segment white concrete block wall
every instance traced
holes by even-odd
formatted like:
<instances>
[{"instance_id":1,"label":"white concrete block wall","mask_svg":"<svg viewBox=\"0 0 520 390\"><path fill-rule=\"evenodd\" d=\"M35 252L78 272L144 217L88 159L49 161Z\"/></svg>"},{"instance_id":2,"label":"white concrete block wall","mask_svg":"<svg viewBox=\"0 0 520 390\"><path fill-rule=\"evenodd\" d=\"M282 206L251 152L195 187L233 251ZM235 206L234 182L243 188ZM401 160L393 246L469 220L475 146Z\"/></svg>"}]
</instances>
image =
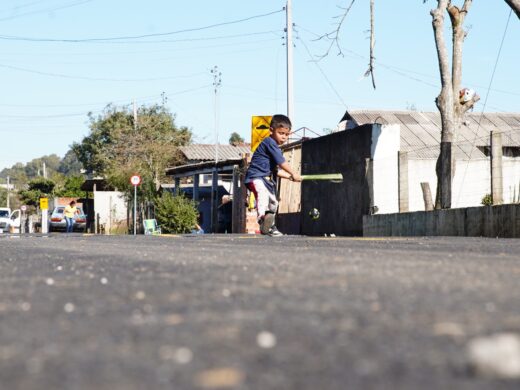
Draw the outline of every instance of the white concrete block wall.
<instances>
[{"instance_id":1,"label":"white concrete block wall","mask_svg":"<svg viewBox=\"0 0 520 390\"><path fill-rule=\"evenodd\" d=\"M373 160L373 193L374 205L378 207L378 214L399 213L399 191L398 152L400 148L400 125L385 125L373 124L372 129L372 145L371 156ZM491 193L490 162L487 158L476 160L458 160L452 186L452 208L472 207L480 206L484 196ZM408 159L408 192L409 212L425 210L422 191L420 183L425 182L429 183L434 203L437 186L437 178L435 170L436 160L428 159ZM520 197L520 158L503 157L503 196L504 204L513 202Z\"/></svg>"},{"instance_id":2,"label":"white concrete block wall","mask_svg":"<svg viewBox=\"0 0 520 390\"><path fill-rule=\"evenodd\" d=\"M508 203L512 203L518 200L519 195L520 191L520 158L513 158L503 157L503 186L504 190L503 195L503 200L504 204Z\"/></svg>"},{"instance_id":3,"label":"white concrete block wall","mask_svg":"<svg viewBox=\"0 0 520 390\"><path fill-rule=\"evenodd\" d=\"M429 183L433 202L435 202L435 198L437 183L437 179L435 171L436 160L420 159L416 160L412 159L408 159L408 180L409 202L409 211L424 211L425 209L421 184L423 182Z\"/></svg>"},{"instance_id":4,"label":"white concrete block wall","mask_svg":"<svg viewBox=\"0 0 520 390\"><path fill-rule=\"evenodd\" d=\"M480 206L483 197L490 192L490 175L489 160L475 160L470 162L462 160L458 160L452 187L452 208ZM424 182L429 182L433 202L435 202L436 191L437 187L437 178L435 170L436 160L429 160L425 159L419 160L410 159L408 162L409 176L409 211L425 211L422 189L419 183Z\"/></svg>"},{"instance_id":5,"label":"white concrete block wall","mask_svg":"<svg viewBox=\"0 0 520 390\"><path fill-rule=\"evenodd\" d=\"M491 193L490 170L490 163L488 159L481 159L469 162L466 160L458 160L453 185L452 208L469 207L480 206L483 197L487 194ZM414 160L410 159L408 163L409 191L409 211L420 211L424 210L424 205L420 183L423 182L429 182L434 202L437 183L437 179L435 171L436 160ZM520 190L520 158L503 158L503 196L504 204L511 203L514 201L514 196L518 197Z\"/></svg>"},{"instance_id":6,"label":"white concrete block wall","mask_svg":"<svg viewBox=\"0 0 520 390\"><path fill-rule=\"evenodd\" d=\"M400 125L386 125L374 124L372 127L372 144L371 155L373 162L373 203L378 209L378 213L394 213L399 211L398 188L398 153L400 146Z\"/></svg>"},{"instance_id":7,"label":"white concrete block wall","mask_svg":"<svg viewBox=\"0 0 520 390\"><path fill-rule=\"evenodd\" d=\"M489 159L481 159L479 160L463 160L457 161L456 171L452 187L452 208L481 206L483 197L491 192L490 173L490 163Z\"/></svg>"},{"instance_id":8,"label":"white concrete block wall","mask_svg":"<svg viewBox=\"0 0 520 390\"><path fill-rule=\"evenodd\" d=\"M105 225L105 231L108 232L113 227L117 226L117 222L122 221L126 221L127 217L127 205L122 193L117 191L96 191L94 194L94 206L96 214L99 214L99 223Z\"/></svg>"}]
</instances>

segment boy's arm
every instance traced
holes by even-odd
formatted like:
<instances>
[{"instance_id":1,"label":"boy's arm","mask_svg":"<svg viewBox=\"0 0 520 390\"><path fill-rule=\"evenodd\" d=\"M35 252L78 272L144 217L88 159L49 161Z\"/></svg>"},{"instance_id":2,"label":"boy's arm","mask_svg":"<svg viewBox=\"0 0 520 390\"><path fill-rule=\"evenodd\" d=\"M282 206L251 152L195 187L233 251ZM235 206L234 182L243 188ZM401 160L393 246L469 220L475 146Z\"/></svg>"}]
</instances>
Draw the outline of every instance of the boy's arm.
<instances>
[{"instance_id":1,"label":"boy's arm","mask_svg":"<svg viewBox=\"0 0 520 390\"><path fill-rule=\"evenodd\" d=\"M302 180L300 175L292 169L289 163L285 161L278 166L282 169L278 171L277 176L283 178L289 179L290 180L299 182Z\"/></svg>"}]
</instances>

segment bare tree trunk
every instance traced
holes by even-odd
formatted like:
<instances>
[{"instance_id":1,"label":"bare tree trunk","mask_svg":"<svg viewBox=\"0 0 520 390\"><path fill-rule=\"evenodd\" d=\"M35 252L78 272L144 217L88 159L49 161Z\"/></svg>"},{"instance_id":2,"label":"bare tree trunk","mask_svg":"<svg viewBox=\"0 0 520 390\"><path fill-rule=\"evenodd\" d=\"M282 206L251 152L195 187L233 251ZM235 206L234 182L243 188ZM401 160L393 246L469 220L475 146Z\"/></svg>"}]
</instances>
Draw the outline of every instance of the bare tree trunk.
<instances>
[{"instance_id":1,"label":"bare tree trunk","mask_svg":"<svg viewBox=\"0 0 520 390\"><path fill-rule=\"evenodd\" d=\"M456 140L456 135L461 125L464 113L473 106L479 99L477 94L468 101L459 101L459 93L461 89L462 67L462 51L463 43L466 33L463 28L464 20L473 0L465 0L462 10L455 6L448 0L438 0L438 7L431 11L433 28L437 51L441 78L441 91L435 102L440 112L442 129L441 136L440 154L436 165L437 181L435 208L451 208L451 186L455 170L455 162L453 150L453 144ZM444 37L444 14L446 10L449 14L452 28L452 54L451 59L452 66L450 72L448 51Z\"/></svg>"},{"instance_id":2,"label":"bare tree trunk","mask_svg":"<svg viewBox=\"0 0 520 390\"><path fill-rule=\"evenodd\" d=\"M519 19L520 19L520 0L505 0L506 2L512 9L516 14Z\"/></svg>"},{"instance_id":3,"label":"bare tree trunk","mask_svg":"<svg viewBox=\"0 0 520 390\"><path fill-rule=\"evenodd\" d=\"M437 188L435 208L449 208L451 205L451 186L445 185L451 182L451 150L455 126L454 119L453 102L454 102L451 73L449 67L449 58L443 31L444 29L444 13L448 6L449 0L439 0L437 8L431 11L433 27L439 64L441 80L441 91L435 102L440 112L442 129L441 136L441 146L439 158L436 165L437 181Z\"/></svg>"}]
</instances>

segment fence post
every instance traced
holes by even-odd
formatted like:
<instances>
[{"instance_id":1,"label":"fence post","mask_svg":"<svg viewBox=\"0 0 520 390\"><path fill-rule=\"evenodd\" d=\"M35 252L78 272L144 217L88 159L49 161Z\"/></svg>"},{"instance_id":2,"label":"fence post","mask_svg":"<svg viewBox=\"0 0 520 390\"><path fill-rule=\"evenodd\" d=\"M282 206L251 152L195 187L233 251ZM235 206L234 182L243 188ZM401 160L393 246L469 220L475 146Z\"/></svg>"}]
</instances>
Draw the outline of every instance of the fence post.
<instances>
[{"instance_id":1,"label":"fence post","mask_svg":"<svg viewBox=\"0 0 520 390\"><path fill-rule=\"evenodd\" d=\"M408 153L404 152L398 151L398 182L399 194L398 192L399 200L399 212L409 212L409 192L408 169Z\"/></svg>"},{"instance_id":2,"label":"fence post","mask_svg":"<svg viewBox=\"0 0 520 390\"><path fill-rule=\"evenodd\" d=\"M434 209L433 204L431 192L431 190L428 182L423 182L421 183L420 183L422 190L423 194L423 198L425 207L425 211L431 211Z\"/></svg>"},{"instance_id":3,"label":"fence post","mask_svg":"<svg viewBox=\"0 0 520 390\"><path fill-rule=\"evenodd\" d=\"M493 205L499 205L503 203L503 184L502 161L502 133L498 131L490 131L490 146L491 154L490 152L491 172L491 193Z\"/></svg>"},{"instance_id":4,"label":"fence post","mask_svg":"<svg viewBox=\"0 0 520 390\"><path fill-rule=\"evenodd\" d=\"M218 182L218 173L216 165L212 173L212 179L211 202L211 233L217 233L218 229L218 191L219 187Z\"/></svg>"}]
</instances>

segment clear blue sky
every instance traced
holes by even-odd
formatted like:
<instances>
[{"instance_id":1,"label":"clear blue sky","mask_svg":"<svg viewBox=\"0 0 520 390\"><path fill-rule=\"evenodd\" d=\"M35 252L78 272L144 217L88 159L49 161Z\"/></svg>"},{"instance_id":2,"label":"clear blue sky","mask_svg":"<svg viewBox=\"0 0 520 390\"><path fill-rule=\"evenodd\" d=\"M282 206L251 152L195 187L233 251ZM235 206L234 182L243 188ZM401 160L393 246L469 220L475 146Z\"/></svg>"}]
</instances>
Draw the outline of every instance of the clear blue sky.
<instances>
[{"instance_id":1,"label":"clear blue sky","mask_svg":"<svg viewBox=\"0 0 520 390\"><path fill-rule=\"evenodd\" d=\"M108 102L119 105L160 103L163 91L179 126L191 127L196 143L214 143L215 135L213 80L210 70L216 65L222 74L218 110L219 142L227 143L230 133L237 132L249 141L251 116L286 112L284 30L285 25L284 0L244 1L191 1L151 0L144 2L116 0L5 0L0 5L0 169L54 152L62 157L73 143L88 134L87 112L100 113ZM429 12L436 1L376 1L376 90L372 89L370 79L362 78L368 63L369 2L357 0L343 26L340 42L344 56L338 56L334 46L328 56L317 63L310 61L326 51L329 43L315 38L335 29L336 17L344 12L337 6L347 6L352 0L309 1L293 0L293 15L295 26L294 75L295 114L293 120L294 128L307 127L319 133L336 126L346 109L405 109L412 105L423 111L435 111L434 99L439 91L438 67ZM466 23L471 27L464 47L463 84L476 89L482 98L475 111L482 111L510 9L501 1L475 0ZM519 111L520 80L518 76L520 25L518 18L512 14L485 111ZM143 38L105 40L148 35Z\"/></svg>"}]
</instances>

